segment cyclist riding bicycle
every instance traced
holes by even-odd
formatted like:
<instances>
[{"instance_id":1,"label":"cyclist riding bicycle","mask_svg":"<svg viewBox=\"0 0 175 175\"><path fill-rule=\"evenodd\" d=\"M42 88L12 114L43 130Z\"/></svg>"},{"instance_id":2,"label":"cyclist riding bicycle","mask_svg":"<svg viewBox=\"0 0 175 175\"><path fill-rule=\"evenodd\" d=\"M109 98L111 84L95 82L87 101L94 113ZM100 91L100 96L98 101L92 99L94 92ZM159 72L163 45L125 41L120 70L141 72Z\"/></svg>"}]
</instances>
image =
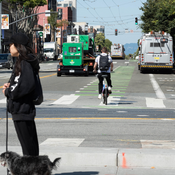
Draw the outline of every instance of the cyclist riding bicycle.
<instances>
[{"instance_id":1,"label":"cyclist riding bicycle","mask_svg":"<svg viewBox=\"0 0 175 175\"><path fill-rule=\"evenodd\" d=\"M112 59L107 53L107 48L105 47L103 47L101 51L102 53L98 56L96 57L94 66L94 70L95 74L96 72L98 73L98 77L99 81L98 88L99 93L98 98L101 99L102 95L101 96L103 85L103 81L104 77L103 79L102 74L105 75L107 75L106 79L108 86L108 90L111 94L112 83L111 80L111 76L110 74L112 70L113 72L113 63ZM107 58L109 65L107 69L105 70L101 70L100 67L100 59L104 59ZM97 67L98 65L98 69L97 71Z\"/></svg>"}]
</instances>

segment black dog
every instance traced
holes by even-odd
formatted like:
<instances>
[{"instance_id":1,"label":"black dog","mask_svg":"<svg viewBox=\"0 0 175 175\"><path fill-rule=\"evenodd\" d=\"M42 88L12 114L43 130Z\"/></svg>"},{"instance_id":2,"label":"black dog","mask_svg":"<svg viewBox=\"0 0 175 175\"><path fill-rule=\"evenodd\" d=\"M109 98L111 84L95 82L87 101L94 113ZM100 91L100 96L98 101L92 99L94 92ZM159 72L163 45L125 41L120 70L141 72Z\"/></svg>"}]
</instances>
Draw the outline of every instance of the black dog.
<instances>
[{"instance_id":1,"label":"black dog","mask_svg":"<svg viewBox=\"0 0 175 175\"><path fill-rule=\"evenodd\" d=\"M21 156L14 152L8 151L9 152L5 152L0 155L0 161L2 165L3 166L8 168L12 174L13 175L51 175L52 170L55 169L56 169L57 165L59 162L61 158L56 158L52 163L50 160L48 157L49 156Z\"/></svg>"}]
</instances>

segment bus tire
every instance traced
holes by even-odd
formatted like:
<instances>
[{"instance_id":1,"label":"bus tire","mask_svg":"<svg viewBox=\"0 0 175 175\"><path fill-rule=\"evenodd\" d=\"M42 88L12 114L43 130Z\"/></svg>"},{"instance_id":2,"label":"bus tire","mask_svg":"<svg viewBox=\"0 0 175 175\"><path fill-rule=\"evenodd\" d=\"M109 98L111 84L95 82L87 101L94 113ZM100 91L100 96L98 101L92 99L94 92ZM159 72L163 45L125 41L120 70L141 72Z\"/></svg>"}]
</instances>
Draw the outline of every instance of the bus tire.
<instances>
[{"instance_id":1,"label":"bus tire","mask_svg":"<svg viewBox=\"0 0 175 175\"><path fill-rule=\"evenodd\" d=\"M61 76L61 73L57 73L57 77Z\"/></svg>"},{"instance_id":2,"label":"bus tire","mask_svg":"<svg viewBox=\"0 0 175 175\"><path fill-rule=\"evenodd\" d=\"M141 67L140 69L140 73L143 73L143 69Z\"/></svg>"}]
</instances>

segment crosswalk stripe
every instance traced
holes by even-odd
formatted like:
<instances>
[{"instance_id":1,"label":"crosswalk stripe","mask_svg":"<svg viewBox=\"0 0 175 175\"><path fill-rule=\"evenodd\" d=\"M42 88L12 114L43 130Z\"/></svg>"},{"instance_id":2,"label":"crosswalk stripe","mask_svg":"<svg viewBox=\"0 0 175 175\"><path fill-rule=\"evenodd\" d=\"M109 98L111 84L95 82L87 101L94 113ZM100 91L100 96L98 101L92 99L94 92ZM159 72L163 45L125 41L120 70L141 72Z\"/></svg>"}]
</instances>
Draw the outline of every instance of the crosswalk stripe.
<instances>
[{"instance_id":1,"label":"crosswalk stripe","mask_svg":"<svg viewBox=\"0 0 175 175\"><path fill-rule=\"evenodd\" d=\"M165 106L162 99L148 98L146 98L146 103L147 107L156 108L165 108Z\"/></svg>"},{"instance_id":2,"label":"crosswalk stripe","mask_svg":"<svg viewBox=\"0 0 175 175\"><path fill-rule=\"evenodd\" d=\"M47 139L39 145L42 146L51 146L66 147L76 147L80 146L80 144L86 139L78 138L49 138Z\"/></svg>"},{"instance_id":3,"label":"crosswalk stripe","mask_svg":"<svg viewBox=\"0 0 175 175\"><path fill-rule=\"evenodd\" d=\"M64 95L60 98L52 103L50 104L55 104L66 105L71 104L76 100L80 97L79 96L74 94L70 94L72 95Z\"/></svg>"},{"instance_id":4,"label":"crosswalk stripe","mask_svg":"<svg viewBox=\"0 0 175 175\"><path fill-rule=\"evenodd\" d=\"M175 140L140 140L142 147L143 148L149 149L150 148L157 148L170 149L174 149L175 147Z\"/></svg>"},{"instance_id":5,"label":"crosswalk stripe","mask_svg":"<svg viewBox=\"0 0 175 175\"><path fill-rule=\"evenodd\" d=\"M120 97L113 96L109 96L107 100L107 105L110 106L110 105L113 106L118 106L120 101ZM104 105L102 101L99 105L101 106Z\"/></svg>"},{"instance_id":6,"label":"crosswalk stripe","mask_svg":"<svg viewBox=\"0 0 175 175\"><path fill-rule=\"evenodd\" d=\"M1 98L0 103L4 103L2 104L6 103L6 98L2 99Z\"/></svg>"}]
</instances>

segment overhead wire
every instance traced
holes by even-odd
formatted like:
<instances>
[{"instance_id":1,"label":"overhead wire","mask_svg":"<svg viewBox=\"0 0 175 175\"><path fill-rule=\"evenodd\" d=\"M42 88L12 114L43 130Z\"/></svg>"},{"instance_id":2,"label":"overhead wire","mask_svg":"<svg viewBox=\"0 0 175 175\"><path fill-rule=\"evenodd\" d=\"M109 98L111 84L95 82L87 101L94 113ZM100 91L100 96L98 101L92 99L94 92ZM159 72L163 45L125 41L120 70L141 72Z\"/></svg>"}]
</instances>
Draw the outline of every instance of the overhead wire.
<instances>
[{"instance_id":1,"label":"overhead wire","mask_svg":"<svg viewBox=\"0 0 175 175\"><path fill-rule=\"evenodd\" d=\"M122 20L120 13L120 9L119 5L117 5L115 1L113 0L112 0L114 3L115 4L118 6L118 9L120 19ZM126 24L125 26L127 27Z\"/></svg>"},{"instance_id":2,"label":"overhead wire","mask_svg":"<svg viewBox=\"0 0 175 175\"><path fill-rule=\"evenodd\" d=\"M113 13L110 7L109 7L106 2L105 1L105 0L102 1L106 4L106 7L107 5L109 9L111 12L111 13L119 26L120 25L123 27L121 24L119 24L117 20L116 19L116 18Z\"/></svg>"},{"instance_id":3,"label":"overhead wire","mask_svg":"<svg viewBox=\"0 0 175 175\"><path fill-rule=\"evenodd\" d=\"M104 23L108 23L106 22L105 22L101 16L96 12L95 8L91 7L90 5L85 2L89 7L95 11L95 12L99 17L100 19L101 17L101 21L102 19Z\"/></svg>"},{"instance_id":4,"label":"overhead wire","mask_svg":"<svg viewBox=\"0 0 175 175\"><path fill-rule=\"evenodd\" d=\"M98 22L100 26L101 25L107 26L112 30L113 30L115 29L111 27L114 26L120 25L123 29L126 29L122 26L124 25L128 28L127 24L131 23L132 22L134 21L132 20L133 21L129 20L133 18L123 19L123 17L131 16L135 16L133 15L135 14L127 15L121 17L120 10L120 6L126 5L127 4L134 3L138 1L141 1L139 0L133 0L129 2L126 2L122 4L118 5L115 1L116 0L112 0L115 5L113 6L109 6L105 1L105 0L102 1L105 3L106 7L97 7L95 8L91 6L87 3L87 1L93 3L91 2L95 2L95 0L94 1L84 0L83 0L85 4L89 7L91 8L88 8L83 5L78 1L77 2L84 8L88 10L88 12L93 16L91 17L80 17L83 18L94 18L98 20L96 21L92 21L88 23L96 23L98 26L97 22ZM99 9L100 8L108 8L110 11L112 15L112 17L103 17L98 14L97 9ZM111 9L112 8L114 7L118 7L118 12L119 16L116 16L120 18L120 20L117 20L116 17ZM109 21L107 20L106 22L105 18L113 18L116 20L114 21ZM94 10L97 15L97 16L95 15L90 11L91 9ZM139 14L137 14L134 15L138 15Z\"/></svg>"}]
</instances>

